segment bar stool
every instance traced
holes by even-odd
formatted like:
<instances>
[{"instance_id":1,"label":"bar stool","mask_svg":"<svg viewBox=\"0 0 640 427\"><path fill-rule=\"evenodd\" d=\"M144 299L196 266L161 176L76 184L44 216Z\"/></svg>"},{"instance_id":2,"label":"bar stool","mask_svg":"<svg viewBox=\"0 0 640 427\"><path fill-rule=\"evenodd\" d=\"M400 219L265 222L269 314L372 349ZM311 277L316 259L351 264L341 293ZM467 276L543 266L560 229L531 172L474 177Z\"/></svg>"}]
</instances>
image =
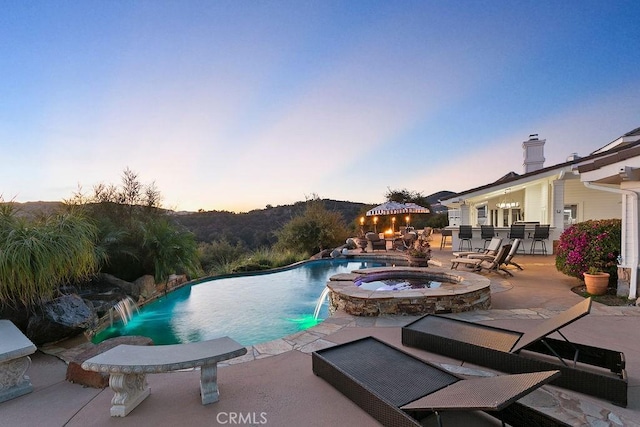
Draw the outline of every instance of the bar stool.
<instances>
[{"instance_id":1,"label":"bar stool","mask_svg":"<svg viewBox=\"0 0 640 427\"><path fill-rule=\"evenodd\" d=\"M549 239L549 233L550 225L536 225L534 230L534 234L533 239L530 250L530 254L535 254L536 243L540 242L541 244L542 254L547 255L547 250L545 240Z\"/></svg>"},{"instance_id":2,"label":"bar stool","mask_svg":"<svg viewBox=\"0 0 640 427\"><path fill-rule=\"evenodd\" d=\"M521 224L512 224L510 227L510 231L508 237L512 243L515 239L521 239L519 240L524 241L525 235L525 225ZM526 254L526 249L524 249L524 245L519 245L522 247L523 253L524 254Z\"/></svg>"},{"instance_id":3,"label":"bar stool","mask_svg":"<svg viewBox=\"0 0 640 427\"><path fill-rule=\"evenodd\" d=\"M447 237L451 237L452 239L452 230L450 229L442 229L441 232L441 237L440 250L441 250L446 246L447 238Z\"/></svg>"},{"instance_id":4,"label":"bar stool","mask_svg":"<svg viewBox=\"0 0 640 427\"><path fill-rule=\"evenodd\" d=\"M492 225L481 225L481 238L483 241L483 248L481 249L485 250L488 243L495 237L495 233L494 226Z\"/></svg>"},{"instance_id":5,"label":"bar stool","mask_svg":"<svg viewBox=\"0 0 640 427\"><path fill-rule=\"evenodd\" d=\"M472 233L472 227L469 225L460 225L459 228L458 239L459 237L459 249L457 250L462 250L464 243L466 242L468 246L468 250L471 251L472 249L471 245Z\"/></svg>"}]
</instances>

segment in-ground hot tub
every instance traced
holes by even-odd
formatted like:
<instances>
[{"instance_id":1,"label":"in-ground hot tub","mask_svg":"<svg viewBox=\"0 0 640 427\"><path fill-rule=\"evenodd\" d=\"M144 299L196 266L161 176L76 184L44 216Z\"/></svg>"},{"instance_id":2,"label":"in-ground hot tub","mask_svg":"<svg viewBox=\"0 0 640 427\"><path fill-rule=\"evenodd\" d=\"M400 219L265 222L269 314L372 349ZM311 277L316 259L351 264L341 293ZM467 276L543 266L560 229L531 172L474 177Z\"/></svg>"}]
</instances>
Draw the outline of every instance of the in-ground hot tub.
<instances>
[{"instance_id":1,"label":"in-ground hot tub","mask_svg":"<svg viewBox=\"0 0 640 427\"><path fill-rule=\"evenodd\" d=\"M474 273L432 267L426 268L404 267L380 267L359 270L332 276L328 282L330 311L343 310L349 314L361 316L375 316L387 314L400 315L409 315L443 313L453 313L481 309L489 309L491 304L490 287L490 280Z\"/></svg>"}]
</instances>

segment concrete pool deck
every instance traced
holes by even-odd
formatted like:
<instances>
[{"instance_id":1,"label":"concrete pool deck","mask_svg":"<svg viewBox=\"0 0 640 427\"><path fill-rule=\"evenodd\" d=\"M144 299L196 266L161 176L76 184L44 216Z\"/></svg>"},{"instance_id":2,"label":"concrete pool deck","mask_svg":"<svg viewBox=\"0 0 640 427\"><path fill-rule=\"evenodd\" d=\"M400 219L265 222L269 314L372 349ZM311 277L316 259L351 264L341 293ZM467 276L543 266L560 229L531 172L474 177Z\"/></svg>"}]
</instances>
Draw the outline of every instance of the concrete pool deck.
<instances>
[{"instance_id":1,"label":"concrete pool deck","mask_svg":"<svg viewBox=\"0 0 640 427\"><path fill-rule=\"evenodd\" d=\"M413 316L388 316L376 318L360 318L338 313L314 328L282 339L249 347L248 354L218 369L220 401L206 406L201 405L198 386L199 372L193 370L147 376L152 394L125 418L112 418L108 413L113 392L109 389L92 389L65 381L66 363L62 360L82 349L81 342L69 342L37 352L28 373L34 386L34 392L0 404L0 426L148 426L199 425L206 426L229 425L316 426L340 425L365 426L379 425L373 418L312 372L310 354L313 350L371 335L401 347L400 328L417 317ZM628 408L620 408L605 401L547 385L530 398L532 405L550 411L572 425L611 426L640 426L640 307L609 307L594 303L591 314L562 330L569 339L582 343L619 350L625 353L629 381ZM514 270L514 277L505 278L496 274L488 275L492 282L492 309L458 314L463 318L517 330L528 329L541 319L562 311L580 301L581 297L570 291L577 281L556 271L553 256L516 256L524 271ZM423 351L404 347L406 351L433 362L445 364L452 369L479 368ZM465 414L449 422L444 418L445 425L490 425L483 417ZM452 252L449 247L444 250L433 249L433 257L447 267Z\"/></svg>"}]
</instances>

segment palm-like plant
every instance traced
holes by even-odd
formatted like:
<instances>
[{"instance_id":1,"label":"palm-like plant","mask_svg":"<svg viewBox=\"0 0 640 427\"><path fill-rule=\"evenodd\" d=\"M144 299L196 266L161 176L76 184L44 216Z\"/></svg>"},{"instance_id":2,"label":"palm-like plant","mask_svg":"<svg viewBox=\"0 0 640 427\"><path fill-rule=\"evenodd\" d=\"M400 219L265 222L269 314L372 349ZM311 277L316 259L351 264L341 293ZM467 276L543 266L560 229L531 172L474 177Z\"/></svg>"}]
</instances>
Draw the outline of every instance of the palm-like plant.
<instances>
[{"instance_id":1,"label":"palm-like plant","mask_svg":"<svg viewBox=\"0 0 640 427\"><path fill-rule=\"evenodd\" d=\"M194 237L191 233L179 230L164 218L155 218L140 224L142 230L143 240L142 245L144 256L143 264L146 270L152 269L156 282L165 282L171 273L185 273L193 277L199 275L201 271L196 243Z\"/></svg>"},{"instance_id":2,"label":"palm-like plant","mask_svg":"<svg viewBox=\"0 0 640 427\"><path fill-rule=\"evenodd\" d=\"M71 211L45 216L30 220L17 217L11 204L3 204L0 208L0 303L11 304L21 303L28 306L49 300L54 297L60 285L68 282L87 278L97 270L98 264L95 248L97 228L78 212Z\"/></svg>"}]
</instances>

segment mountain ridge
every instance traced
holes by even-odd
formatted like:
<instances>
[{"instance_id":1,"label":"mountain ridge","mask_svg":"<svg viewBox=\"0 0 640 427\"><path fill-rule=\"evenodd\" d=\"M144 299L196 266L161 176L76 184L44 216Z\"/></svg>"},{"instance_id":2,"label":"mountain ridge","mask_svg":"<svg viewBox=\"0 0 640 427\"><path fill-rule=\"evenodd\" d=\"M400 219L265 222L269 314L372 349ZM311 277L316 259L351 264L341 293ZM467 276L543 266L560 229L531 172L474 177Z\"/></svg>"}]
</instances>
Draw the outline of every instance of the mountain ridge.
<instances>
[{"instance_id":1,"label":"mountain ridge","mask_svg":"<svg viewBox=\"0 0 640 427\"><path fill-rule=\"evenodd\" d=\"M272 245L277 241L276 232L297 215L302 214L310 201L299 201L289 205L268 206L263 209L255 209L251 211L238 213L227 211L203 211L195 212L167 210L173 221L178 225L192 232L198 242L208 242L224 240L233 245L240 244L249 248L268 247ZM361 202L344 201L329 199L321 199L327 210L339 212L347 225L352 223L374 205ZM19 215L29 217L35 217L41 214L50 214L63 207L63 202L49 201L34 201L32 202L4 202L10 203L15 207ZM443 208L437 201L444 196L455 193L447 191L441 191L425 197L430 202L433 213L441 213Z\"/></svg>"}]
</instances>

